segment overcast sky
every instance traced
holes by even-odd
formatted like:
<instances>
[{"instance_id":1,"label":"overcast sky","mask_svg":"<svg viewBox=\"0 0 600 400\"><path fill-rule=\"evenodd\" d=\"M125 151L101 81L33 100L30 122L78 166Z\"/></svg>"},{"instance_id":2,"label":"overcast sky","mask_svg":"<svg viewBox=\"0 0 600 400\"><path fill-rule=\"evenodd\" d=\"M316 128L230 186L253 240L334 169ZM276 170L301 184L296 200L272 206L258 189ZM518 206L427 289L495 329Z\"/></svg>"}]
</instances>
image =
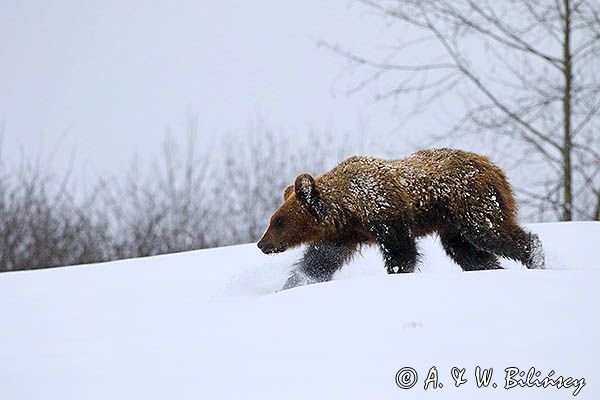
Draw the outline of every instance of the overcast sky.
<instances>
[{"instance_id":1,"label":"overcast sky","mask_svg":"<svg viewBox=\"0 0 600 400\"><path fill-rule=\"evenodd\" d=\"M259 1L104 1L5 1L0 4L0 121L4 122L3 158L13 161L24 152L26 157L54 155L53 165L61 167L75 154L77 168L95 173L114 172L126 167L133 156L150 157L156 154L168 128L176 135L184 133L186 117L198 115L202 133L214 138L227 132L243 132L252 121L263 117L272 128L301 133L311 128L344 131L362 129L371 132L389 132L397 120L389 104L375 103L369 90L347 97L348 85L339 79L346 62L315 43L319 39L356 46L371 46L382 33L381 21L368 15L362 7L347 0Z\"/></svg>"}]
</instances>

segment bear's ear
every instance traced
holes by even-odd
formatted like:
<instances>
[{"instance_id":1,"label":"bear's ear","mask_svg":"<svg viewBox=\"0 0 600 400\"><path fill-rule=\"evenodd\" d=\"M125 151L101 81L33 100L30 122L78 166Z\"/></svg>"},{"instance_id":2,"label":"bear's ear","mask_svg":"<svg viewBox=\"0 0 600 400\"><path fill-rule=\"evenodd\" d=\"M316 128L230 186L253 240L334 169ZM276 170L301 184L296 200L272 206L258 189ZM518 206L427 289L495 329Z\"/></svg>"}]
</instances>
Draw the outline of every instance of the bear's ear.
<instances>
[{"instance_id":1,"label":"bear's ear","mask_svg":"<svg viewBox=\"0 0 600 400\"><path fill-rule=\"evenodd\" d=\"M294 187L295 186L291 185L287 187L286 188L284 191L283 200L286 201L293 192L294 191Z\"/></svg>"},{"instance_id":2,"label":"bear's ear","mask_svg":"<svg viewBox=\"0 0 600 400\"><path fill-rule=\"evenodd\" d=\"M323 219L324 213L323 205L316 187L314 179L311 175L305 173L298 176L295 181L294 190L297 197L303 206L315 216L319 220Z\"/></svg>"}]
</instances>

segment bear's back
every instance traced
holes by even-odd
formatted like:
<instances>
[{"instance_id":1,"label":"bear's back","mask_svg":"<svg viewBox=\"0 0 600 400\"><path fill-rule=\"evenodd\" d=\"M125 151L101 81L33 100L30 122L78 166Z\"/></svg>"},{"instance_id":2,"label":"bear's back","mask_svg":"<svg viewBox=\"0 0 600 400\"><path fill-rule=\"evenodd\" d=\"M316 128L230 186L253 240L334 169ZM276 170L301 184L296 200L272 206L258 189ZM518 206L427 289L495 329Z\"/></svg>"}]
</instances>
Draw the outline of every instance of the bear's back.
<instances>
[{"instance_id":1,"label":"bear's back","mask_svg":"<svg viewBox=\"0 0 600 400\"><path fill-rule=\"evenodd\" d=\"M415 217L424 217L434 210L444 209L448 210L469 209L480 206L486 197L498 196L506 202L509 210L515 209L510 189L502 171L483 156L460 150L440 148L442 149L421 150L403 159L389 160L365 156L352 156L317 178L324 195L334 201L349 209L362 220L383 217L391 217L401 210L411 210Z\"/></svg>"}]
</instances>

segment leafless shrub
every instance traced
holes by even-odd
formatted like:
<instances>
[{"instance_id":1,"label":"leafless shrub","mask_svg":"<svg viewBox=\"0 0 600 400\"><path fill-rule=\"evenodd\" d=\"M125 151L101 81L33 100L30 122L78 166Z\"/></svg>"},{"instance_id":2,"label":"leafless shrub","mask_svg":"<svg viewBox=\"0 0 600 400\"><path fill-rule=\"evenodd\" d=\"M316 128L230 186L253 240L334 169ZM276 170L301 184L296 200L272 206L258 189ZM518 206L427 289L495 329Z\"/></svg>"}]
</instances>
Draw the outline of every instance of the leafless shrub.
<instances>
[{"instance_id":1,"label":"leafless shrub","mask_svg":"<svg viewBox=\"0 0 600 400\"><path fill-rule=\"evenodd\" d=\"M260 122L253 126L235 153L228 153L225 158L224 175L224 192L221 197L226 205L219 220L226 224L226 242L231 243L252 242L258 240L266 228L270 215L282 201L284 189L293 183L296 176L302 172L318 174L350 154L351 146L342 139L337 139L329 132L312 131L295 140L289 135L278 135Z\"/></svg>"},{"instance_id":2,"label":"leafless shrub","mask_svg":"<svg viewBox=\"0 0 600 400\"><path fill-rule=\"evenodd\" d=\"M138 165L133 165L125 181L121 183L117 181L107 185L103 197L103 208L110 214L111 228L115 237L114 258L139 257L209 247L219 243L214 227L215 195L213 185L209 178L210 166L207 152L201 150L196 120L190 120L185 146L179 146L172 137L167 137L163 145L162 156L158 163L154 164L147 176L140 173Z\"/></svg>"},{"instance_id":3,"label":"leafless shrub","mask_svg":"<svg viewBox=\"0 0 600 400\"><path fill-rule=\"evenodd\" d=\"M281 201L284 188L293 183L295 176L302 172L319 173L347 155L350 148L347 141L335 138L331 133L313 132L293 141L286 135L279 135L261 123L252 126L243 138L237 140L234 148L228 143L216 152L224 157L214 157L209 144L200 140L196 119L190 119L186 141L182 146L170 136L165 140L160 158L148 169L135 162L124 178L100 178L90 194L81 194L70 183L70 170L59 178L40 162L32 163L23 162L18 169L0 168L0 271L7 271L99 262L132 257L139 257L255 241L263 231L271 213Z\"/></svg>"},{"instance_id":4,"label":"leafless shrub","mask_svg":"<svg viewBox=\"0 0 600 400\"><path fill-rule=\"evenodd\" d=\"M87 211L86 207L94 200L93 196L77 205L67 192L67 178L58 183L55 178L43 172L39 165L24 164L11 176L4 175L0 180L0 270L15 270L104 261L110 258L110 246L106 246L109 236L106 221Z\"/></svg>"}]
</instances>

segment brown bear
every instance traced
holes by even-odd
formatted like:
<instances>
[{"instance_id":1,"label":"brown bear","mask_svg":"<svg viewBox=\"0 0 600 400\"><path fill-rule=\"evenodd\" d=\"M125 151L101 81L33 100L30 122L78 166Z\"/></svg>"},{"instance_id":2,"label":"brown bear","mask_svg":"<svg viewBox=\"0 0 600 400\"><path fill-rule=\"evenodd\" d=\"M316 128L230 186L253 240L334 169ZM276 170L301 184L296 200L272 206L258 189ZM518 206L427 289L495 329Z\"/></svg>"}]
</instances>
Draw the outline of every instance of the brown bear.
<instances>
[{"instance_id":1,"label":"brown bear","mask_svg":"<svg viewBox=\"0 0 600 400\"><path fill-rule=\"evenodd\" d=\"M304 282L329 280L362 244L376 244L380 247L388 273L413 272L419 256L415 239L436 232L447 254L465 271L500 268L498 256L520 261L528 268L543 268L544 262L541 243L537 235L525 232L517 222L516 203L509 184L502 170L485 157L471 152L449 149L421 150L401 160L387 160L370 157L351 157L327 172L314 178L308 174L298 175L294 185L285 190L283 203L272 216L267 231L257 245L265 253L277 253L302 244L310 245L285 287L296 286Z\"/></svg>"}]
</instances>

